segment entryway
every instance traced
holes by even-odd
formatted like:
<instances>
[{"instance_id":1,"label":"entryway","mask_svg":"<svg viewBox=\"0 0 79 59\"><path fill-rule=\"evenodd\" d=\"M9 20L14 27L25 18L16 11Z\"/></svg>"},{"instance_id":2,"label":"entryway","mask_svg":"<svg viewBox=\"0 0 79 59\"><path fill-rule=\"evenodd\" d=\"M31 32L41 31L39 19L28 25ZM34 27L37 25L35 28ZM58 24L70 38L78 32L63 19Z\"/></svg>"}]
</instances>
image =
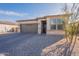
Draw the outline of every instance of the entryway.
<instances>
[{"instance_id":1,"label":"entryway","mask_svg":"<svg viewBox=\"0 0 79 59\"><path fill-rule=\"evenodd\" d=\"M46 29L47 25L46 27L46 21L42 21L42 28L41 29L42 33L45 33L46 35Z\"/></svg>"}]
</instances>

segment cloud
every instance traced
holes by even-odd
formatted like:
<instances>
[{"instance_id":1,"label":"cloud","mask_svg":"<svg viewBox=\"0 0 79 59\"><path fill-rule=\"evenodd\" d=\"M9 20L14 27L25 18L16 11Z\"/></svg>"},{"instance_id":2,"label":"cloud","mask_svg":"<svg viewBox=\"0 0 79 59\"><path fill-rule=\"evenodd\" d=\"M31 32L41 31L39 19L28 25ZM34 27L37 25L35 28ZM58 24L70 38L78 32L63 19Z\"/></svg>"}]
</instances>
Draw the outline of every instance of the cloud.
<instances>
[{"instance_id":1,"label":"cloud","mask_svg":"<svg viewBox=\"0 0 79 59\"><path fill-rule=\"evenodd\" d=\"M0 10L0 14L4 15L13 16L21 16L22 17L28 15L27 13L20 13L13 11L8 11Z\"/></svg>"},{"instance_id":2,"label":"cloud","mask_svg":"<svg viewBox=\"0 0 79 59\"><path fill-rule=\"evenodd\" d=\"M60 10L62 9L59 9L55 10L51 11L53 10L51 10L47 12L45 12L39 13L38 17L41 16L39 17L51 15L56 15L65 14Z\"/></svg>"}]
</instances>

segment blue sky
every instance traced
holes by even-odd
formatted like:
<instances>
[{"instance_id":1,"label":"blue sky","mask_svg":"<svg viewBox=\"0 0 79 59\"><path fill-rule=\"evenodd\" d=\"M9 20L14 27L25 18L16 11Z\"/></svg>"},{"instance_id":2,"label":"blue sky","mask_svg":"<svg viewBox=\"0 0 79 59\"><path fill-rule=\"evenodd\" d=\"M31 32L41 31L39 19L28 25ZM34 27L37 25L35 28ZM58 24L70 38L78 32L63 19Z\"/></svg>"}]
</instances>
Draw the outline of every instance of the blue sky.
<instances>
[{"instance_id":1,"label":"blue sky","mask_svg":"<svg viewBox=\"0 0 79 59\"><path fill-rule=\"evenodd\" d=\"M42 3L44 4L38 3L28 3L24 4L23 2L23 4L19 3L14 4L12 3L7 4L9 3L3 3L5 4L0 4L0 20L12 20L10 21L22 20L34 18L47 15L51 15L61 13L61 10L63 6L63 4L59 4L53 3L52 4L50 3L51 4L46 3L48 4L44 3L46 4Z\"/></svg>"}]
</instances>

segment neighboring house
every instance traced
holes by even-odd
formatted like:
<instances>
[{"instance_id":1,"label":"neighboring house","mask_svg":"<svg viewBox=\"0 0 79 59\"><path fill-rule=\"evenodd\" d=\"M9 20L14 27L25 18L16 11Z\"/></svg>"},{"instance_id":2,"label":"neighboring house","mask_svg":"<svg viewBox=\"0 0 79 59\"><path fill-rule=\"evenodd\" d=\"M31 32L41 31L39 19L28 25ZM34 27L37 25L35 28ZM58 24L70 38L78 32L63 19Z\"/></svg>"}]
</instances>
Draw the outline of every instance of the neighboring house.
<instances>
[{"instance_id":1,"label":"neighboring house","mask_svg":"<svg viewBox=\"0 0 79 59\"><path fill-rule=\"evenodd\" d=\"M7 21L0 21L0 33L13 32L17 32L19 27L16 23L11 22Z\"/></svg>"},{"instance_id":2,"label":"neighboring house","mask_svg":"<svg viewBox=\"0 0 79 59\"><path fill-rule=\"evenodd\" d=\"M41 17L34 19L22 20L18 20L17 22L20 26L20 32L29 33L36 33L40 34L44 33L49 34L63 34L64 33L63 28L63 21L67 19L70 15L71 14L62 14L60 15L53 15Z\"/></svg>"}]
</instances>

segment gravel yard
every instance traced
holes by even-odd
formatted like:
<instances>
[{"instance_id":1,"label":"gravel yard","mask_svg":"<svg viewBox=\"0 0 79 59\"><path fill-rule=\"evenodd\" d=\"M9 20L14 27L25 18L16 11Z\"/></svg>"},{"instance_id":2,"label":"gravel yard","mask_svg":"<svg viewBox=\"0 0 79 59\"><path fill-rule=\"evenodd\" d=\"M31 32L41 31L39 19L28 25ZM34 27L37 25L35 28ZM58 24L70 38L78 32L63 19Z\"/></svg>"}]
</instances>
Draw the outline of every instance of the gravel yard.
<instances>
[{"instance_id":1,"label":"gravel yard","mask_svg":"<svg viewBox=\"0 0 79 59\"><path fill-rule=\"evenodd\" d=\"M63 39L59 41L53 44L52 44L49 46L43 49L41 55L44 56L64 56L64 54L66 46L65 44L66 40L64 39ZM79 56L79 35L76 40L76 42L71 54L71 56Z\"/></svg>"},{"instance_id":2,"label":"gravel yard","mask_svg":"<svg viewBox=\"0 0 79 59\"><path fill-rule=\"evenodd\" d=\"M12 34L0 35L0 55L3 56L8 56L6 55L13 56L40 56L42 52L43 49L51 45L52 44L53 44L58 41L62 39L64 37L61 35L43 35L45 34L41 35L35 34L30 34L18 33L14 33Z\"/></svg>"}]
</instances>

